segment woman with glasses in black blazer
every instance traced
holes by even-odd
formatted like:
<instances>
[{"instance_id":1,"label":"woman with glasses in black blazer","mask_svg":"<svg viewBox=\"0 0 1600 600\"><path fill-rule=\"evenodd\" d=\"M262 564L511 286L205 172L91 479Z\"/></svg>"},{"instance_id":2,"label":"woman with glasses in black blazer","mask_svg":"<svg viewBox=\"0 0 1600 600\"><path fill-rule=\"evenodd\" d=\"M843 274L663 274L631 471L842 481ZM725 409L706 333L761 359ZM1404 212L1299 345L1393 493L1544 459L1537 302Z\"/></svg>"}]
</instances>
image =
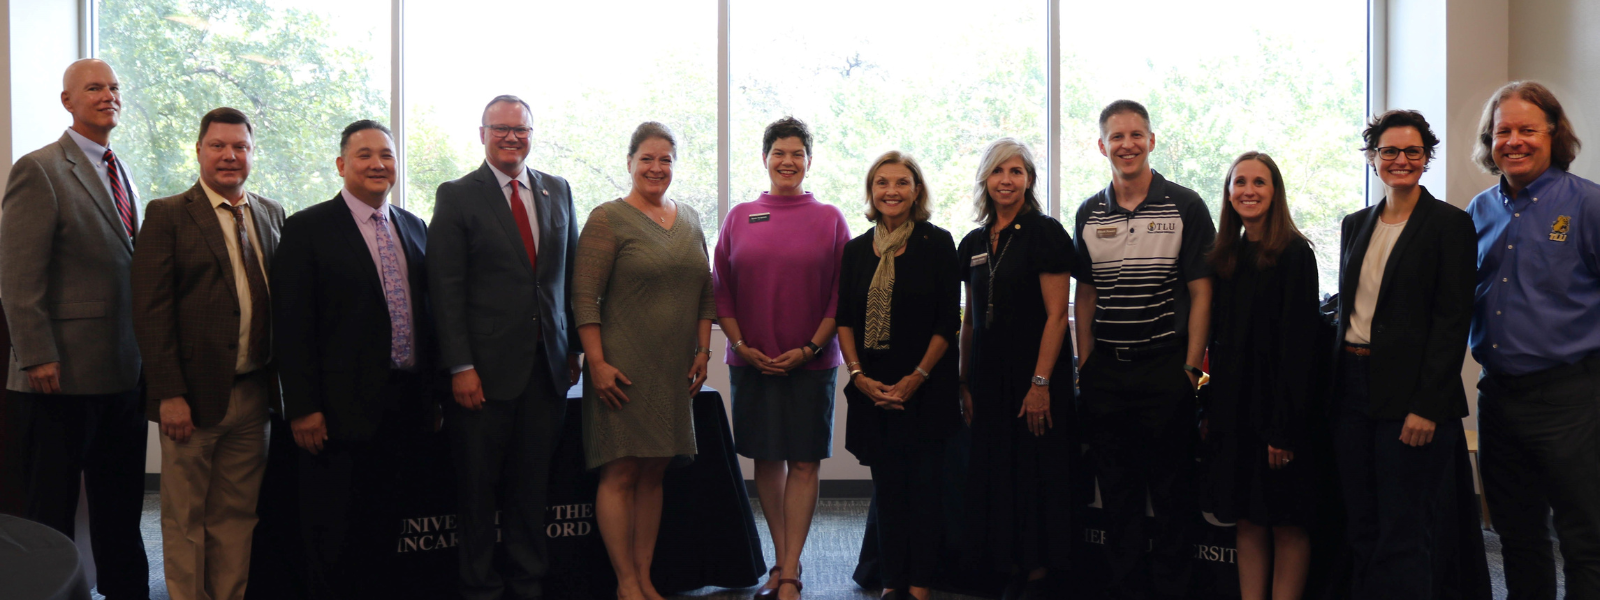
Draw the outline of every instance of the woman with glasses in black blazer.
<instances>
[{"instance_id":1,"label":"woman with glasses in black blazer","mask_svg":"<svg viewBox=\"0 0 1600 600\"><path fill-rule=\"evenodd\" d=\"M1363 133L1366 158L1386 188L1382 202L1347 216L1342 222L1339 321L1334 352L1336 387L1331 413L1336 457L1346 506L1348 540L1352 557L1352 598L1429 599L1443 595L1488 598L1487 581L1458 584L1436 572L1440 551L1456 552L1466 570L1485 573L1481 534L1474 528L1449 548L1438 541L1453 525L1442 518L1474 507L1447 505L1461 501L1446 482L1458 482L1457 469L1467 460L1462 421L1469 413L1461 375L1474 297L1476 258L1476 233L1468 213L1436 198L1419 182L1439 143L1424 116L1414 111L1389 111L1373 119Z\"/></svg>"}]
</instances>

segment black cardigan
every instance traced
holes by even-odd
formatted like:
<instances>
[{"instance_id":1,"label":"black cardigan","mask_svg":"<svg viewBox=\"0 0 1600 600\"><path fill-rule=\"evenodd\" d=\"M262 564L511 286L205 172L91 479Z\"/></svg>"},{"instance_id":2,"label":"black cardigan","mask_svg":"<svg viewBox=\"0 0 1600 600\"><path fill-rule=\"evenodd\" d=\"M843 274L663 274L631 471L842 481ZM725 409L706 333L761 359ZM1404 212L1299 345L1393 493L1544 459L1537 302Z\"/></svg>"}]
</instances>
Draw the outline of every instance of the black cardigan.
<instances>
[{"instance_id":1,"label":"black cardigan","mask_svg":"<svg viewBox=\"0 0 1600 600\"><path fill-rule=\"evenodd\" d=\"M916 222L903 254L895 258L896 279L891 300L890 350L882 351L864 350L867 292L879 259L873 251L874 233L872 229L845 244L841 266L837 315L838 326L851 328L855 335L857 356L866 375L890 386L912 372L924 355L933 335L944 336L950 347L931 371L931 377L906 404L905 412L880 410L851 383L845 386L849 417L845 447L867 464L888 427L910 427L908 433L926 439L944 438L960 428L960 407L958 389L959 297L960 283L952 234L927 222Z\"/></svg>"},{"instance_id":2,"label":"black cardigan","mask_svg":"<svg viewBox=\"0 0 1600 600\"><path fill-rule=\"evenodd\" d=\"M1469 415L1461 374L1473 306L1476 271L1476 232L1467 212L1436 199L1423 187L1422 195L1397 241L1386 264L1371 325L1368 416L1380 419L1404 419L1410 412L1436 422ZM1347 216L1342 221L1339 323L1332 350L1335 369L1347 355L1342 349L1364 259L1375 225L1388 199Z\"/></svg>"}]
</instances>

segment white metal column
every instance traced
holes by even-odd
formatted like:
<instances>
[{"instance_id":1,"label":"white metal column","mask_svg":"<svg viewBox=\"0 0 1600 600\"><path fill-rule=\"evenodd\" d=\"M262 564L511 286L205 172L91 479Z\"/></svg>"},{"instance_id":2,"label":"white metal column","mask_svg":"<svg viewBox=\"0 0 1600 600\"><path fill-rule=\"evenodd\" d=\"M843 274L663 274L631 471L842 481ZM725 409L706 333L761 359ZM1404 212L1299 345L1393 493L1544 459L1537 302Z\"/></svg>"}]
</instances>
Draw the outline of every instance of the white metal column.
<instances>
[{"instance_id":1,"label":"white metal column","mask_svg":"<svg viewBox=\"0 0 1600 600\"><path fill-rule=\"evenodd\" d=\"M731 89L730 48L731 21L730 16L732 0L718 0L718 20L717 33L718 37L717 74L717 151L718 155L717 170L717 186L718 192L717 223L724 221L730 206L731 166Z\"/></svg>"},{"instance_id":2,"label":"white metal column","mask_svg":"<svg viewBox=\"0 0 1600 600\"><path fill-rule=\"evenodd\" d=\"M391 5L390 76L391 80L390 109L389 123L396 151L395 162L397 166L396 179L390 200L396 206L406 208L406 199L405 195L407 175L406 158L406 133L404 91L404 16L405 0L392 0Z\"/></svg>"}]
</instances>

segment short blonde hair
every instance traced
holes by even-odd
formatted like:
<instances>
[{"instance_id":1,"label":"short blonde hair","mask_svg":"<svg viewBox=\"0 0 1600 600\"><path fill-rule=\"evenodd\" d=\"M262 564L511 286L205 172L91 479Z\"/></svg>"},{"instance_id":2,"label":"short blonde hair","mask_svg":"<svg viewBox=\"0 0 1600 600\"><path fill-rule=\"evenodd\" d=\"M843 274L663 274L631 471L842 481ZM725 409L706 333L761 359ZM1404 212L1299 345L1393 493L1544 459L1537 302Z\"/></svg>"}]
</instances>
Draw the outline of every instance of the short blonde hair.
<instances>
[{"instance_id":1,"label":"short blonde hair","mask_svg":"<svg viewBox=\"0 0 1600 600\"><path fill-rule=\"evenodd\" d=\"M930 205L930 193L924 175L917 161L911 156L896 150L891 150L877 158L867 172L865 180L865 198L867 206L865 217L870 221L876 222L880 215L873 203L872 191L874 178L881 167L891 164L898 164L904 166L911 172L917 191L911 210L911 221L927 221L931 216Z\"/></svg>"},{"instance_id":2,"label":"short blonde hair","mask_svg":"<svg viewBox=\"0 0 1600 600\"><path fill-rule=\"evenodd\" d=\"M1038 181L1036 165L1032 154L1026 145L1011 137L1005 137L994 141L987 146L976 174L973 191L973 205L977 223L990 224L996 216L992 201L988 195L986 185L988 175L998 166L1014 157L1020 156L1023 160L1029 180L1024 197L1024 207L1039 212L1043 212L1035 191Z\"/></svg>"}]
</instances>

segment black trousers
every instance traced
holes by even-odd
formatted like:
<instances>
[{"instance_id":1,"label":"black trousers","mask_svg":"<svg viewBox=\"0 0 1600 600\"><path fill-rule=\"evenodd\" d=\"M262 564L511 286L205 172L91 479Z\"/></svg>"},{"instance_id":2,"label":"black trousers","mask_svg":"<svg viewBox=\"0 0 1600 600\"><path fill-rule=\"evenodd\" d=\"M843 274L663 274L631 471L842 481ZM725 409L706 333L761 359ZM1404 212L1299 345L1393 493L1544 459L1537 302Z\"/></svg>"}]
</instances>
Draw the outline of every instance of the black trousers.
<instances>
[{"instance_id":1,"label":"black trousers","mask_svg":"<svg viewBox=\"0 0 1600 600\"><path fill-rule=\"evenodd\" d=\"M543 353L535 362L526 388L518 397L509 399L486 398L481 410L470 411L452 403L446 419L457 480L460 532L459 553L462 596L468 600L525 599L540 598L549 563L546 545L545 519L550 464L561 434L566 408L565 395L558 394L547 370L537 366L543 364ZM506 573L498 572L495 559L496 541L504 539Z\"/></svg>"},{"instance_id":2,"label":"black trousers","mask_svg":"<svg viewBox=\"0 0 1600 600\"><path fill-rule=\"evenodd\" d=\"M905 435L906 439L891 440L877 456L871 470L875 493L882 587L903 590L910 586L929 587L934 582L942 539L942 487L941 468L944 457L944 442L940 440L924 440Z\"/></svg>"},{"instance_id":3,"label":"black trousers","mask_svg":"<svg viewBox=\"0 0 1600 600\"><path fill-rule=\"evenodd\" d=\"M1600 598L1600 356L1592 356L1576 364L1518 377L1504 377L1485 372L1479 383L1480 462L1483 485L1493 524L1502 539L1506 581L1510 600L1552 600L1556 597L1555 572L1549 523L1551 509L1564 563L1566 598Z\"/></svg>"},{"instance_id":4,"label":"black trousers","mask_svg":"<svg viewBox=\"0 0 1600 600\"><path fill-rule=\"evenodd\" d=\"M1099 486L1107 531L1106 553L1108 564L1107 595L1112 598L1184 598L1187 594L1192 563L1188 523L1197 513L1194 478L1194 454L1197 435L1195 393L1183 368L1183 351L1179 348L1168 354L1122 362L1109 351L1097 350L1080 371L1080 409L1087 423L1086 436ZM1151 540L1148 566L1143 564L1147 540ZM1146 517L1146 495L1154 517Z\"/></svg>"},{"instance_id":5,"label":"black trousers","mask_svg":"<svg viewBox=\"0 0 1600 600\"><path fill-rule=\"evenodd\" d=\"M7 403L16 403L17 428L9 433L15 437L14 448L23 448L24 516L73 537L81 479L86 488L92 549L98 577L97 590L109 600L149 598L149 565L140 528L144 491L144 468L148 429L141 388L119 393L91 395L50 395L7 391Z\"/></svg>"},{"instance_id":6,"label":"black trousers","mask_svg":"<svg viewBox=\"0 0 1600 600\"><path fill-rule=\"evenodd\" d=\"M1368 359L1347 354L1340 362L1333 428L1336 459L1346 506L1346 530L1352 556L1352 598L1372 599L1389 598L1410 600L1435 598L1435 540L1443 528L1453 526L1438 519L1440 502L1453 501L1446 483L1457 459L1458 445L1464 433L1459 418L1436 423L1433 441L1421 447L1408 446L1399 440L1404 420L1370 418L1365 411L1369 404Z\"/></svg>"},{"instance_id":7,"label":"black trousers","mask_svg":"<svg viewBox=\"0 0 1600 600\"><path fill-rule=\"evenodd\" d=\"M317 455L296 447L299 515L306 551L307 597L313 600L350 600L385 596L384 583L389 561L395 554L395 539L400 517L394 496L401 488L406 458L426 435L433 415L417 413L416 408L423 403L416 396L431 391L420 374L395 371L379 396L393 401L395 406L414 407L407 410L390 409L370 438L362 440L329 439Z\"/></svg>"}]
</instances>

